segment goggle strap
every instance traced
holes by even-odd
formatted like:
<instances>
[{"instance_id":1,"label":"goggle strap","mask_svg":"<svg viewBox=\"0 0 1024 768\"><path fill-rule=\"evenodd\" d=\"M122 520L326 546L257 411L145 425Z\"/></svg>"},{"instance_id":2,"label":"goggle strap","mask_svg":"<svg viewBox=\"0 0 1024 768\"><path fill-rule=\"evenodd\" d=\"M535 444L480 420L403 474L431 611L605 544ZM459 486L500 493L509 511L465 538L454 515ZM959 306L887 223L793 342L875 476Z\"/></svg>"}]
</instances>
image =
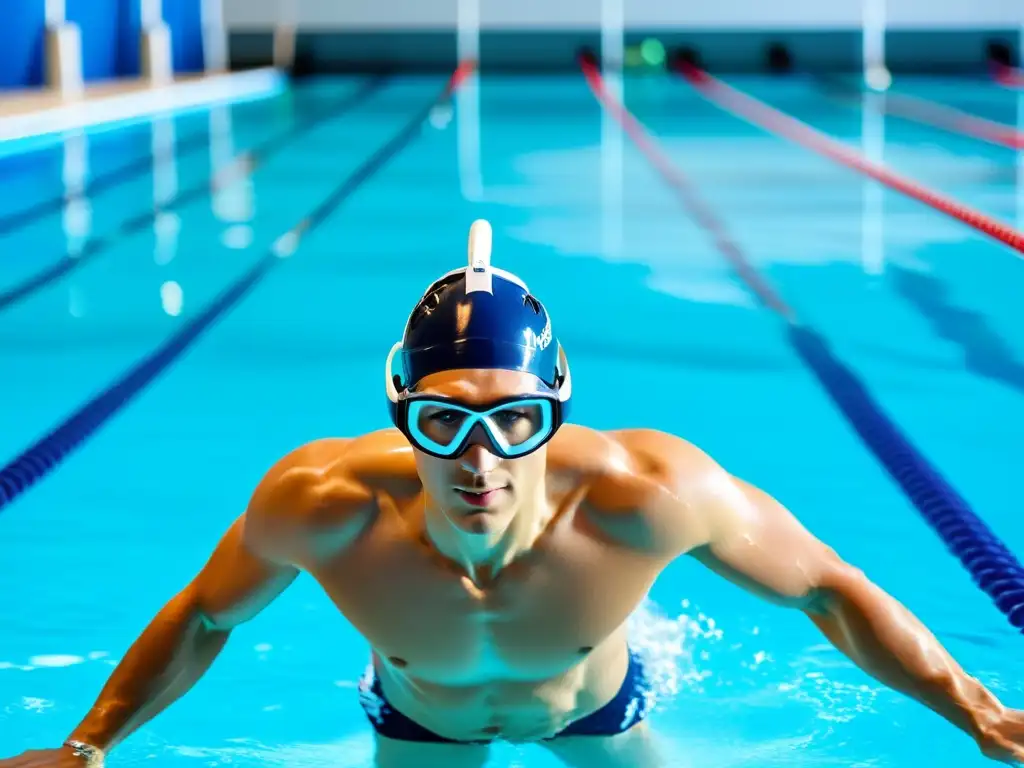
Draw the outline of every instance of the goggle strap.
<instances>
[{"instance_id":1,"label":"goggle strap","mask_svg":"<svg viewBox=\"0 0 1024 768\"><path fill-rule=\"evenodd\" d=\"M393 345L386 359L385 368L385 386L387 397L393 404L397 404L400 396L395 381L396 377L393 373L392 365L395 356L403 347L401 340Z\"/></svg>"}]
</instances>

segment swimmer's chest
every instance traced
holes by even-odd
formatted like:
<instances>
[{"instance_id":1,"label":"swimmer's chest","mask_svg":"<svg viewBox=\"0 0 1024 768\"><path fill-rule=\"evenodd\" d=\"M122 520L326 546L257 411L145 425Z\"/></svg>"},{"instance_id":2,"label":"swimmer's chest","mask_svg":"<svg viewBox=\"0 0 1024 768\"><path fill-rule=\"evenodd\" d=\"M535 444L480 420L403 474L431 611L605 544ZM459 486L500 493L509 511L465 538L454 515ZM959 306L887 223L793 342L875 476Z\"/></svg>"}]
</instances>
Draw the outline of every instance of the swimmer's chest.
<instances>
[{"instance_id":1,"label":"swimmer's chest","mask_svg":"<svg viewBox=\"0 0 1024 768\"><path fill-rule=\"evenodd\" d=\"M424 675L466 676L467 680L479 674L544 675L562 667L566 659L582 656L616 631L640 602L656 576L657 567L590 538L571 534L554 536L506 568L488 583L475 584L463 573L412 541L371 537L339 560L324 565L313 573L343 614L380 654Z\"/></svg>"}]
</instances>

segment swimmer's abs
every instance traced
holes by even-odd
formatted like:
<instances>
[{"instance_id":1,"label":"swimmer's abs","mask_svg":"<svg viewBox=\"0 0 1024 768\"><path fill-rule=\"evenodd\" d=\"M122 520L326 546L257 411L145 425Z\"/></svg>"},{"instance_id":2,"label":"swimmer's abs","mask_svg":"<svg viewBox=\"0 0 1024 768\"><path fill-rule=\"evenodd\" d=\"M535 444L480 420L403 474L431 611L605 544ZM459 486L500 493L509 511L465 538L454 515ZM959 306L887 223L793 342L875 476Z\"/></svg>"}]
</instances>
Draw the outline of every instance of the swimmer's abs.
<instances>
[{"instance_id":1,"label":"swimmer's abs","mask_svg":"<svg viewBox=\"0 0 1024 768\"><path fill-rule=\"evenodd\" d=\"M446 740L464 742L487 741L497 739L509 741L535 741L553 737L572 724L594 713L616 696L626 672L628 660L625 647L606 649L581 661L562 674L543 681L497 681L479 685L455 687L419 680L407 671L381 666L377 668L378 686L387 707Z\"/></svg>"}]
</instances>

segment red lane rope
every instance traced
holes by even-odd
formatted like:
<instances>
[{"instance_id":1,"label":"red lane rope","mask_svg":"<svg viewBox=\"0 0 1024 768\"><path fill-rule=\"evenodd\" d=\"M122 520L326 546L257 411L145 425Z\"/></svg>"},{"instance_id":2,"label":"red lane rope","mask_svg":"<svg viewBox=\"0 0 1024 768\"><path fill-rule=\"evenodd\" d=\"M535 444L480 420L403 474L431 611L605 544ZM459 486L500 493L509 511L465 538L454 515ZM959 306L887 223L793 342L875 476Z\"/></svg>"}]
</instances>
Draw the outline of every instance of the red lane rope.
<instances>
[{"instance_id":1,"label":"red lane rope","mask_svg":"<svg viewBox=\"0 0 1024 768\"><path fill-rule=\"evenodd\" d=\"M680 75L705 98L719 107L775 135L814 151L872 178L957 220L1011 247L1020 255L1024 254L1024 234L1010 226L969 207L954 199L928 189L917 183L865 158L857 152L795 118L728 85L690 64L682 63L679 68Z\"/></svg>"},{"instance_id":2,"label":"red lane rope","mask_svg":"<svg viewBox=\"0 0 1024 768\"><path fill-rule=\"evenodd\" d=\"M994 80L1005 87L1011 89L1024 89L1024 70L1019 68L1000 64L994 64L992 70L992 75Z\"/></svg>"},{"instance_id":3,"label":"red lane rope","mask_svg":"<svg viewBox=\"0 0 1024 768\"><path fill-rule=\"evenodd\" d=\"M883 97L884 111L899 117L1013 149L1024 149L1024 133L1011 126L983 118L943 104L928 100L903 94L886 93Z\"/></svg>"},{"instance_id":4,"label":"red lane rope","mask_svg":"<svg viewBox=\"0 0 1024 768\"><path fill-rule=\"evenodd\" d=\"M464 82L477 68L477 62L474 60L466 60L459 63L459 64L449 80L448 89L449 94L454 94Z\"/></svg>"},{"instance_id":5,"label":"red lane rope","mask_svg":"<svg viewBox=\"0 0 1024 768\"><path fill-rule=\"evenodd\" d=\"M795 313L748 261L741 249L712 210L696 193L693 187L653 140L644 127L632 114L606 90L602 76L592 60L585 58L579 62L587 82L595 96L605 109L611 114L666 182L679 196L684 205L693 217L713 238L716 246L762 303L791 322L795 322Z\"/></svg>"}]
</instances>

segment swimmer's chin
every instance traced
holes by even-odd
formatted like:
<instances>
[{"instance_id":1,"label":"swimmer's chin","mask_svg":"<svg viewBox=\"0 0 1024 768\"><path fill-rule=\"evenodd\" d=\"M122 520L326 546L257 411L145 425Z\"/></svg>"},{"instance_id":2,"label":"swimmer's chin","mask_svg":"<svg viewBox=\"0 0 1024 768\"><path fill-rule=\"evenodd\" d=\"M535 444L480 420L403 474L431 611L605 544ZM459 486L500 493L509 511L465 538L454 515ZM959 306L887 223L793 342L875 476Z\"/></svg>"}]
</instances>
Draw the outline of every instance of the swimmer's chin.
<instances>
[{"instance_id":1,"label":"swimmer's chin","mask_svg":"<svg viewBox=\"0 0 1024 768\"><path fill-rule=\"evenodd\" d=\"M512 515L508 508L504 506L500 508L472 509L459 508L452 518L454 523L468 533L490 534L507 527Z\"/></svg>"}]
</instances>

